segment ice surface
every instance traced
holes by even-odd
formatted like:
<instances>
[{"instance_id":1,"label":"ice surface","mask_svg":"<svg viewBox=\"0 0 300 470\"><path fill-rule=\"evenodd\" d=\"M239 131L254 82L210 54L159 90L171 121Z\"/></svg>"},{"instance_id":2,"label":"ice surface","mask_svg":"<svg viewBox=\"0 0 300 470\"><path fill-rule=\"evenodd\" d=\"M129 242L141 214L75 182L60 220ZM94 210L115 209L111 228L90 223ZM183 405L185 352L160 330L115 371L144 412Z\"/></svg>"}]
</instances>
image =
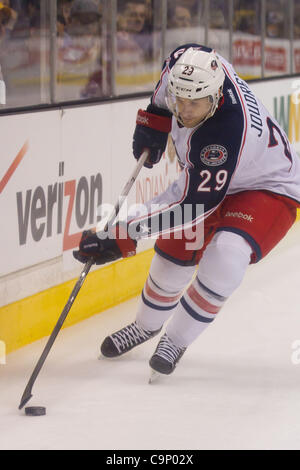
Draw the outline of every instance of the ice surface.
<instances>
[{"instance_id":1,"label":"ice surface","mask_svg":"<svg viewBox=\"0 0 300 470\"><path fill-rule=\"evenodd\" d=\"M158 337L118 359L98 359L99 346L104 337L134 319L138 299L133 299L65 330L61 331L33 389L33 397L27 406L47 406L47 416L27 417L18 407L22 393L45 344L45 338L8 355L6 365L0 365L0 449L244 449L300 449L300 366L291 361L293 343L300 338L300 226L298 222L274 251L256 266L250 266L242 285L228 301L218 318L186 352L174 374L148 385L150 370L147 362L155 348Z\"/></svg>"}]
</instances>

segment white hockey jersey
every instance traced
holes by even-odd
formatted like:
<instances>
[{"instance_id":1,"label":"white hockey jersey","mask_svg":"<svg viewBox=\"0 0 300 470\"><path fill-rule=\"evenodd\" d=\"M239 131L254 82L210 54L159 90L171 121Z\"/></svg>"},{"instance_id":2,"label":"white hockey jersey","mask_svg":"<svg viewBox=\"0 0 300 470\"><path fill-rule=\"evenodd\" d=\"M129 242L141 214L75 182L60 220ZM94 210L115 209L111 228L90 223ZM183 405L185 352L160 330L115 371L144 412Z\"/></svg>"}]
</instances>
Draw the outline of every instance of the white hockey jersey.
<instances>
[{"instance_id":1,"label":"white hockey jersey","mask_svg":"<svg viewBox=\"0 0 300 470\"><path fill-rule=\"evenodd\" d=\"M164 230L161 223L161 216L167 212L171 212L177 207L202 205L203 211L201 215L195 210L190 211L190 220L171 217L171 227L177 229L182 224L198 223L217 209L227 195L247 190L266 190L286 197L300 207L300 159L290 144L284 131L263 105L255 96L246 82L239 77L231 64L219 55L226 76L223 90L224 96L215 114L202 125L191 129L183 127L173 115L171 134L179 162L183 170L178 179L162 194L147 203L148 215L136 217L129 223L136 228L138 224L142 227L141 236L162 234ZM167 109L166 100L168 77L169 72L183 52L191 46L210 51L212 49L196 44L187 44L176 49L165 62L160 78L150 102L157 107ZM164 205L158 210L153 210L153 204Z\"/></svg>"}]
</instances>

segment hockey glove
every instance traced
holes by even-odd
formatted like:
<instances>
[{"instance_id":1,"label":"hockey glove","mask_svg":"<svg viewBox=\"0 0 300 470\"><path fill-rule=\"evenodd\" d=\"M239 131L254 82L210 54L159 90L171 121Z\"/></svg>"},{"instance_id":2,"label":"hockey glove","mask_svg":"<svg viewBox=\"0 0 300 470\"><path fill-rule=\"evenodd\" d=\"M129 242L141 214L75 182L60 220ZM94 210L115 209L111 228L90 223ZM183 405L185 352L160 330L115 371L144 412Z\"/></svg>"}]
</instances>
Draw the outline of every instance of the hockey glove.
<instances>
[{"instance_id":1,"label":"hockey glove","mask_svg":"<svg viewBox=\"0 0 300 470\"><path fill-rule=\"evenodd\" d=\"M138 160L145 149L149 149L150 154L144 166L148 168L152 168L154 163L155 164L159 162L165 150L168 138L168 134L171 130L172 114L168 111L149 104L146 111L140 109L137 115L135 131L133 137L133 153L136 159Z\"/></svg>"},{"instance_id":2,"label":"hockey glove","mask_svg":"<svg viewBox=\"0 0 300 470\"><path fill-rule=\"evenodd\" d=\"M89 258L93 258L96 265L101 265L122 258L133 256L136 254L136 248L137 242L129 237L127 230L127 226L124 224L118 224L113 227L112 231L114 238L107 237L101 240L101 232L98 234L90 230L83 232L78 251L73 251L74 258L83 263L87 262Z\"/></svg>"}]
</instances>

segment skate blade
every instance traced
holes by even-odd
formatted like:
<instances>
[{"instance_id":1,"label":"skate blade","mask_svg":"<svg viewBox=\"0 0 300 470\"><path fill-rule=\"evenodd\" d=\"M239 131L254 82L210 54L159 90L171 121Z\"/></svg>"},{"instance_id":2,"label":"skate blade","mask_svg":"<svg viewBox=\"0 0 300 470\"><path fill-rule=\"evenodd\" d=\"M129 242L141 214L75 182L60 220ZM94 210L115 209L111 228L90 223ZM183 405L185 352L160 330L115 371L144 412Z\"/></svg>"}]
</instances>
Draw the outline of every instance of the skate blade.
<instances>
[{"instance_id":1,"label":"skate blade","mask_svg":"<svg viewBox=\"0 0 300 470\"><path fill-rule=\"evenodd\" d=\"M158 372L152 369L151 368L150 376L148 382L149 384L153 384L152 383L157 381L161 378L163 374L161 374Z\"/></svg>"}]
</instances>

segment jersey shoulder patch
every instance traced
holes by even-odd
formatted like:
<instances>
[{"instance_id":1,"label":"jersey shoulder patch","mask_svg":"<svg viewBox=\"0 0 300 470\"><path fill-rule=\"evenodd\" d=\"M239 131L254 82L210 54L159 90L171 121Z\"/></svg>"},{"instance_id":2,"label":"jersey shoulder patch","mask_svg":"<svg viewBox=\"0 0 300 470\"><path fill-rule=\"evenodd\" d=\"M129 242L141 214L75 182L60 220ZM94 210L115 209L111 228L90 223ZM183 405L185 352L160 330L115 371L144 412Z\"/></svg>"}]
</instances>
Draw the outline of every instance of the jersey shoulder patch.
<instances>
[{"instance_id":1,"label":"jersey shoulder patch","mask_svg":"<svg viewBox=\"0 0 300 470\"><path fill-rule=\"evenodd\" d=\"M218 144L211 144L206 146L205 146L200 153L200 159L203 164L209 166L216 167L214 166L219 166L225 163L228 157L228 153L227 149L223 146Z\"/></svg>"},{"instance_id":2,"label":"jersey shoulder patch","mask_svg":"<svg viewBox=\"0 0 300 470\"><path fill-rule=\"evenodd\" d=\"M190 141L189 161L196 167L206 168L208 167L212 170L222 166L229 169L233 169L237 163L242 146L244 133L245 132L243 115L237 110L228 109L224 112L220 110L217 114L205 122L204 125L197 129L193 134Z\"/></svg>"}]
</instances>

